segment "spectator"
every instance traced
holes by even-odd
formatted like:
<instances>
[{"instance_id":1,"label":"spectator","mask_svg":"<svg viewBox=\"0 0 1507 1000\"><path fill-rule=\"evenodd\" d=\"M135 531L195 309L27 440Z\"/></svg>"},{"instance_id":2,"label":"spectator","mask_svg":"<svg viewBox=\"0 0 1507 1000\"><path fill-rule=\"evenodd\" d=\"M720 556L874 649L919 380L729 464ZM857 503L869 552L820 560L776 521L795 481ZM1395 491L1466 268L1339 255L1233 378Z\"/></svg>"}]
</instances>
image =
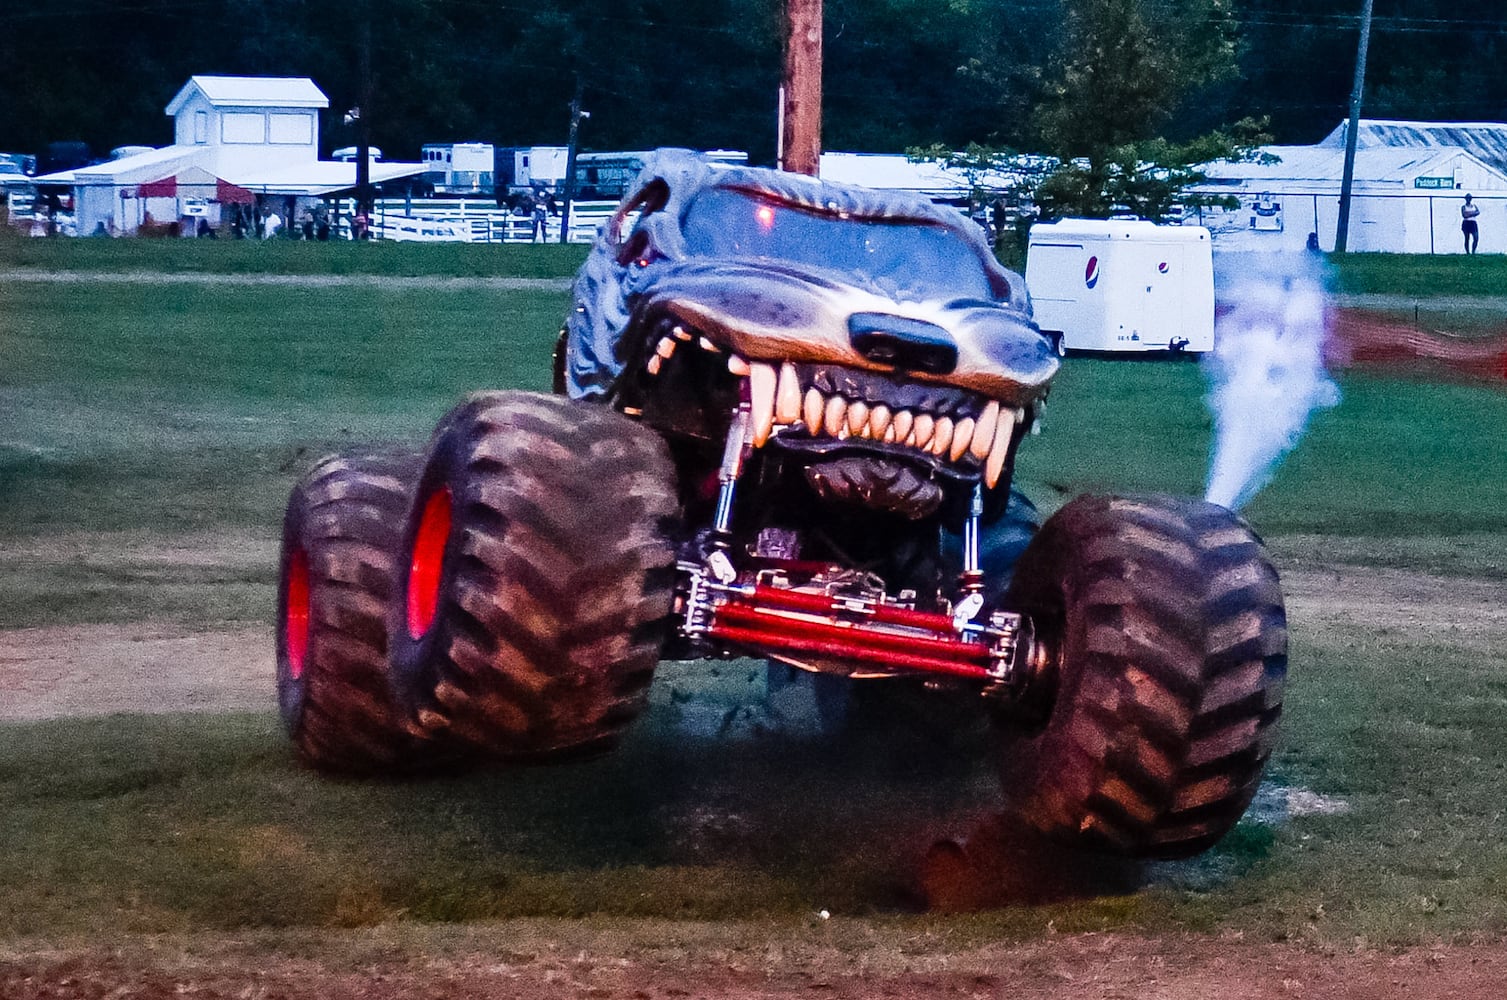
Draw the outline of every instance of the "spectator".
<instances>
[{"instance_id":1,"label":"spectator","mask_svg":"<svg viewBox=\"0 0 1507 1000\"><path fill-rule=\"evenodd\" d=\"M299 217L299 221L302 237L306 241L312 241L314 237L315 221L313 213L308 207L305 207Z\"/></svg>"},{"instance_id":2,"label":"spectator","mask_svg":"<svg viewBox=\"0 0 1507 1000\"><path fill-rule=\"evenodd\" d=\"M1465 194L1464 199L1464 204L1461 208L1462 223L1461 227L1467 254L1475 254L1479 241L1478 217L1480 213L1479 207L1475 205L1471 194Z\"/></svg>"},{"instance_id":3,"label":"spectator","mask_svg":"<svg viewBox=\"0 0 1507 1000\"><path fill-rule=\"evenodd\" d=\"M283 222L280 216L274 210L269 210L263 221L262 230L262 239L271 239L275 237L283 226Z\"/></svg>"},{"instance_id":4,"label":"spectator","mask_svg":"<svg viewBox=\"0 0 1507 1000\"><path fill-rule=\"evenodd\" d=\"M535 200L531 209L532 229L531 242L543 242L547 240L546 230L548 214L547 207L543 201Z\"/></svg>"},{"instance_id":5,"label":"spectator","mask_svg":"<svg viewBox=\"0 0 1507 1000\"><path fill-rule=\"evenodd\" d=\"M358 241L370 239L370 220L364 208L360 208L352 220L352 239Z\"/></svg>"}]
</instances>

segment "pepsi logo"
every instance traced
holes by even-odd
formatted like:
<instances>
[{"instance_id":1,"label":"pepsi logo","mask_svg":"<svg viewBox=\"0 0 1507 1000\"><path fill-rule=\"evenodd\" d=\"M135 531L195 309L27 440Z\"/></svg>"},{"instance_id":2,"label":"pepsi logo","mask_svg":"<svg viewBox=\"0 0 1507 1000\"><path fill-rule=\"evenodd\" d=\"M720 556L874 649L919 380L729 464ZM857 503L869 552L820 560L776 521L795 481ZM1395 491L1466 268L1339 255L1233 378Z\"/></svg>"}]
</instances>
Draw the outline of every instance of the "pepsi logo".
<instances>
[{"instance_id":1,"label":"pepsi logo","mask_svg":"<svg viewBox=\"0 0 1507 1000\"><path fill-rule=\"evenodd\" d=\"M1088 261L1085 268L1085 283L1087 288L1092 289L1095 287L1099 279L1099 262L1097 256L1091 256Z\"/></svg>"},{"instance_id":2,"label":"pepsi logo","mask_svg":"<svg viewBox=\"0 0 1507 1000\"><path fill-rule=\"evenodd\" d=\"M1169 271L1169 264L1164 261L1158 264L1158 272L1162 274L1167 274Z\"/></svg>"}]
</instances>

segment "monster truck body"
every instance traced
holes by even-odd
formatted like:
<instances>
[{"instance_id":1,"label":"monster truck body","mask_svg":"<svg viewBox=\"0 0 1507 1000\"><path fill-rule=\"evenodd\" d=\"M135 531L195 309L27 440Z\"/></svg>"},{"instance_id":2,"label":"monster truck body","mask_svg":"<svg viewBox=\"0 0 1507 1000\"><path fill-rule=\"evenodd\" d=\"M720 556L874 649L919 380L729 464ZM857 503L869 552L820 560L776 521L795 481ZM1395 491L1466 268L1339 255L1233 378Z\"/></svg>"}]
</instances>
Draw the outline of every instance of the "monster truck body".
<instances>
[{"instance_id":1,"label":"monster truck body","mask_svg":"<svg viewBox=\"0 0 1507 1000\"><path fill-rule=\"evenodd\" d=\"M360 532L304 529L329 502L330 485L300 486L285 539L281 651L287 724L304 747L304 703L345 710L318 690L323 674L339 673L336 622L321 628L320 586L345 595L353 584L387 607L386 651L367 650L359 665L368 689L375 655L385 656L393 744L353 755L357 764L463 745L513 759L546 759L609 746L645 705L658 659L762 655L814 674L894 684L920 698L937 687L974 695L997 722L1000 769L1011 808L1048 834L1121 853L1169 855L1196 851L1218 839L1245 809L1271 748L1286 660L1281 590L1258 539L1223 507L1172 498L1083 497L1068 504L1036 532L1032 507L1010 487L1016 449L1031 427L1060 362L1033 321L1023 279L1000 267L967 219L914 196L880 193L768 170L710 164L683 150L655 155L590 251L555 356L555 395L478 393L444 419L412 475L393 569L362 584L319 566L318 555ZM330 764L329 725L319 726L320 752L305 755ZM370 745L371 705L359 717Z\"/></svg>"}]
</instances>

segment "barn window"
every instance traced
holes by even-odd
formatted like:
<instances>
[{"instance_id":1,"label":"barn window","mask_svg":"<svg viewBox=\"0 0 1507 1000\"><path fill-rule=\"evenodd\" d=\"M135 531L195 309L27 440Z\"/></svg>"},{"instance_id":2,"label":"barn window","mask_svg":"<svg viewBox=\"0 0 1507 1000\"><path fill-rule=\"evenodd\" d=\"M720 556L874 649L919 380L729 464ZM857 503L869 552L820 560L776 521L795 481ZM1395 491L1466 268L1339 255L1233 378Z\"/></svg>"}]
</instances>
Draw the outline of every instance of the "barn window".
<instances>
[{"instance_id":1,"label":"barn window","mask_svg":"<svg viewBox=\"0 0 1507 1000\"><path fill-rule=\"evenodd\" d=\"M311 116L305 114L275 113L270 114L270 142L278 144L309 144L313 141Z\"/></svg>"},{"instance_id":2,"label":"barn window","mask_svg":"<svg viewBox=\"0 0 1507 1000\"><path fill-rule=\"evenodd\" d=\"M206 144L208 141L208 112L200 110L194 113L194 144Z\"/></svg>"},{"instance_id":3,"label":"barn window","mask_svg":"<svg viewBox=\"0 0 1507 1000\"><path fill-rule=\"evenodd\" d=\"M261 113L227 112L222 115L222 142L234 144L262 144L266 142L265 117Z\"/></svg>"}]
</instances>

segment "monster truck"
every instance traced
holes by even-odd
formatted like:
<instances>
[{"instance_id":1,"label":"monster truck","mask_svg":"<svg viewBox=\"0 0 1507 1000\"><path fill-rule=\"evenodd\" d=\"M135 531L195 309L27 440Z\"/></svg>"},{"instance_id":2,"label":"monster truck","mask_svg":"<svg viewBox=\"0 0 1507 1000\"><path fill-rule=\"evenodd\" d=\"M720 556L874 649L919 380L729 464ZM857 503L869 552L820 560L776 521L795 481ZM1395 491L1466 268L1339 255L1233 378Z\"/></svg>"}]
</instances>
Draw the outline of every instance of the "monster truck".
<instances>
[{"instance_id":1,"label":"monster truck","mask_svg":"<svg viewBox=\"0 0 1507 1000\"><path fill-rule=\"evenodd\" d=\"M1255 790L1272 746L1286 668L1286 628L1280 583L1259 539L1233 512L1201 501L1154 496L1082 496L1060 507L1015 559L1022 520L1011 515L1013 463L1060 363L1033 320L1023 279L999 266L971 222L920 197L867 190L769 170L710 164L685 151L660 151L602 230L579 275L555 357L554 393L481 392L446 415L421 456L332 459L295 488L286 529L278 650L284 717L304 755L322 767L375 768L462 748L512 760L553 760L609 748L642 710L659 660L756 656L857 684L898 684L915 697L960 690L987 708L1007 807L1044 833L1084 847L1137 856L1183 856L1211 845L1239 819Z\"/></svg>"}]
</instances>

